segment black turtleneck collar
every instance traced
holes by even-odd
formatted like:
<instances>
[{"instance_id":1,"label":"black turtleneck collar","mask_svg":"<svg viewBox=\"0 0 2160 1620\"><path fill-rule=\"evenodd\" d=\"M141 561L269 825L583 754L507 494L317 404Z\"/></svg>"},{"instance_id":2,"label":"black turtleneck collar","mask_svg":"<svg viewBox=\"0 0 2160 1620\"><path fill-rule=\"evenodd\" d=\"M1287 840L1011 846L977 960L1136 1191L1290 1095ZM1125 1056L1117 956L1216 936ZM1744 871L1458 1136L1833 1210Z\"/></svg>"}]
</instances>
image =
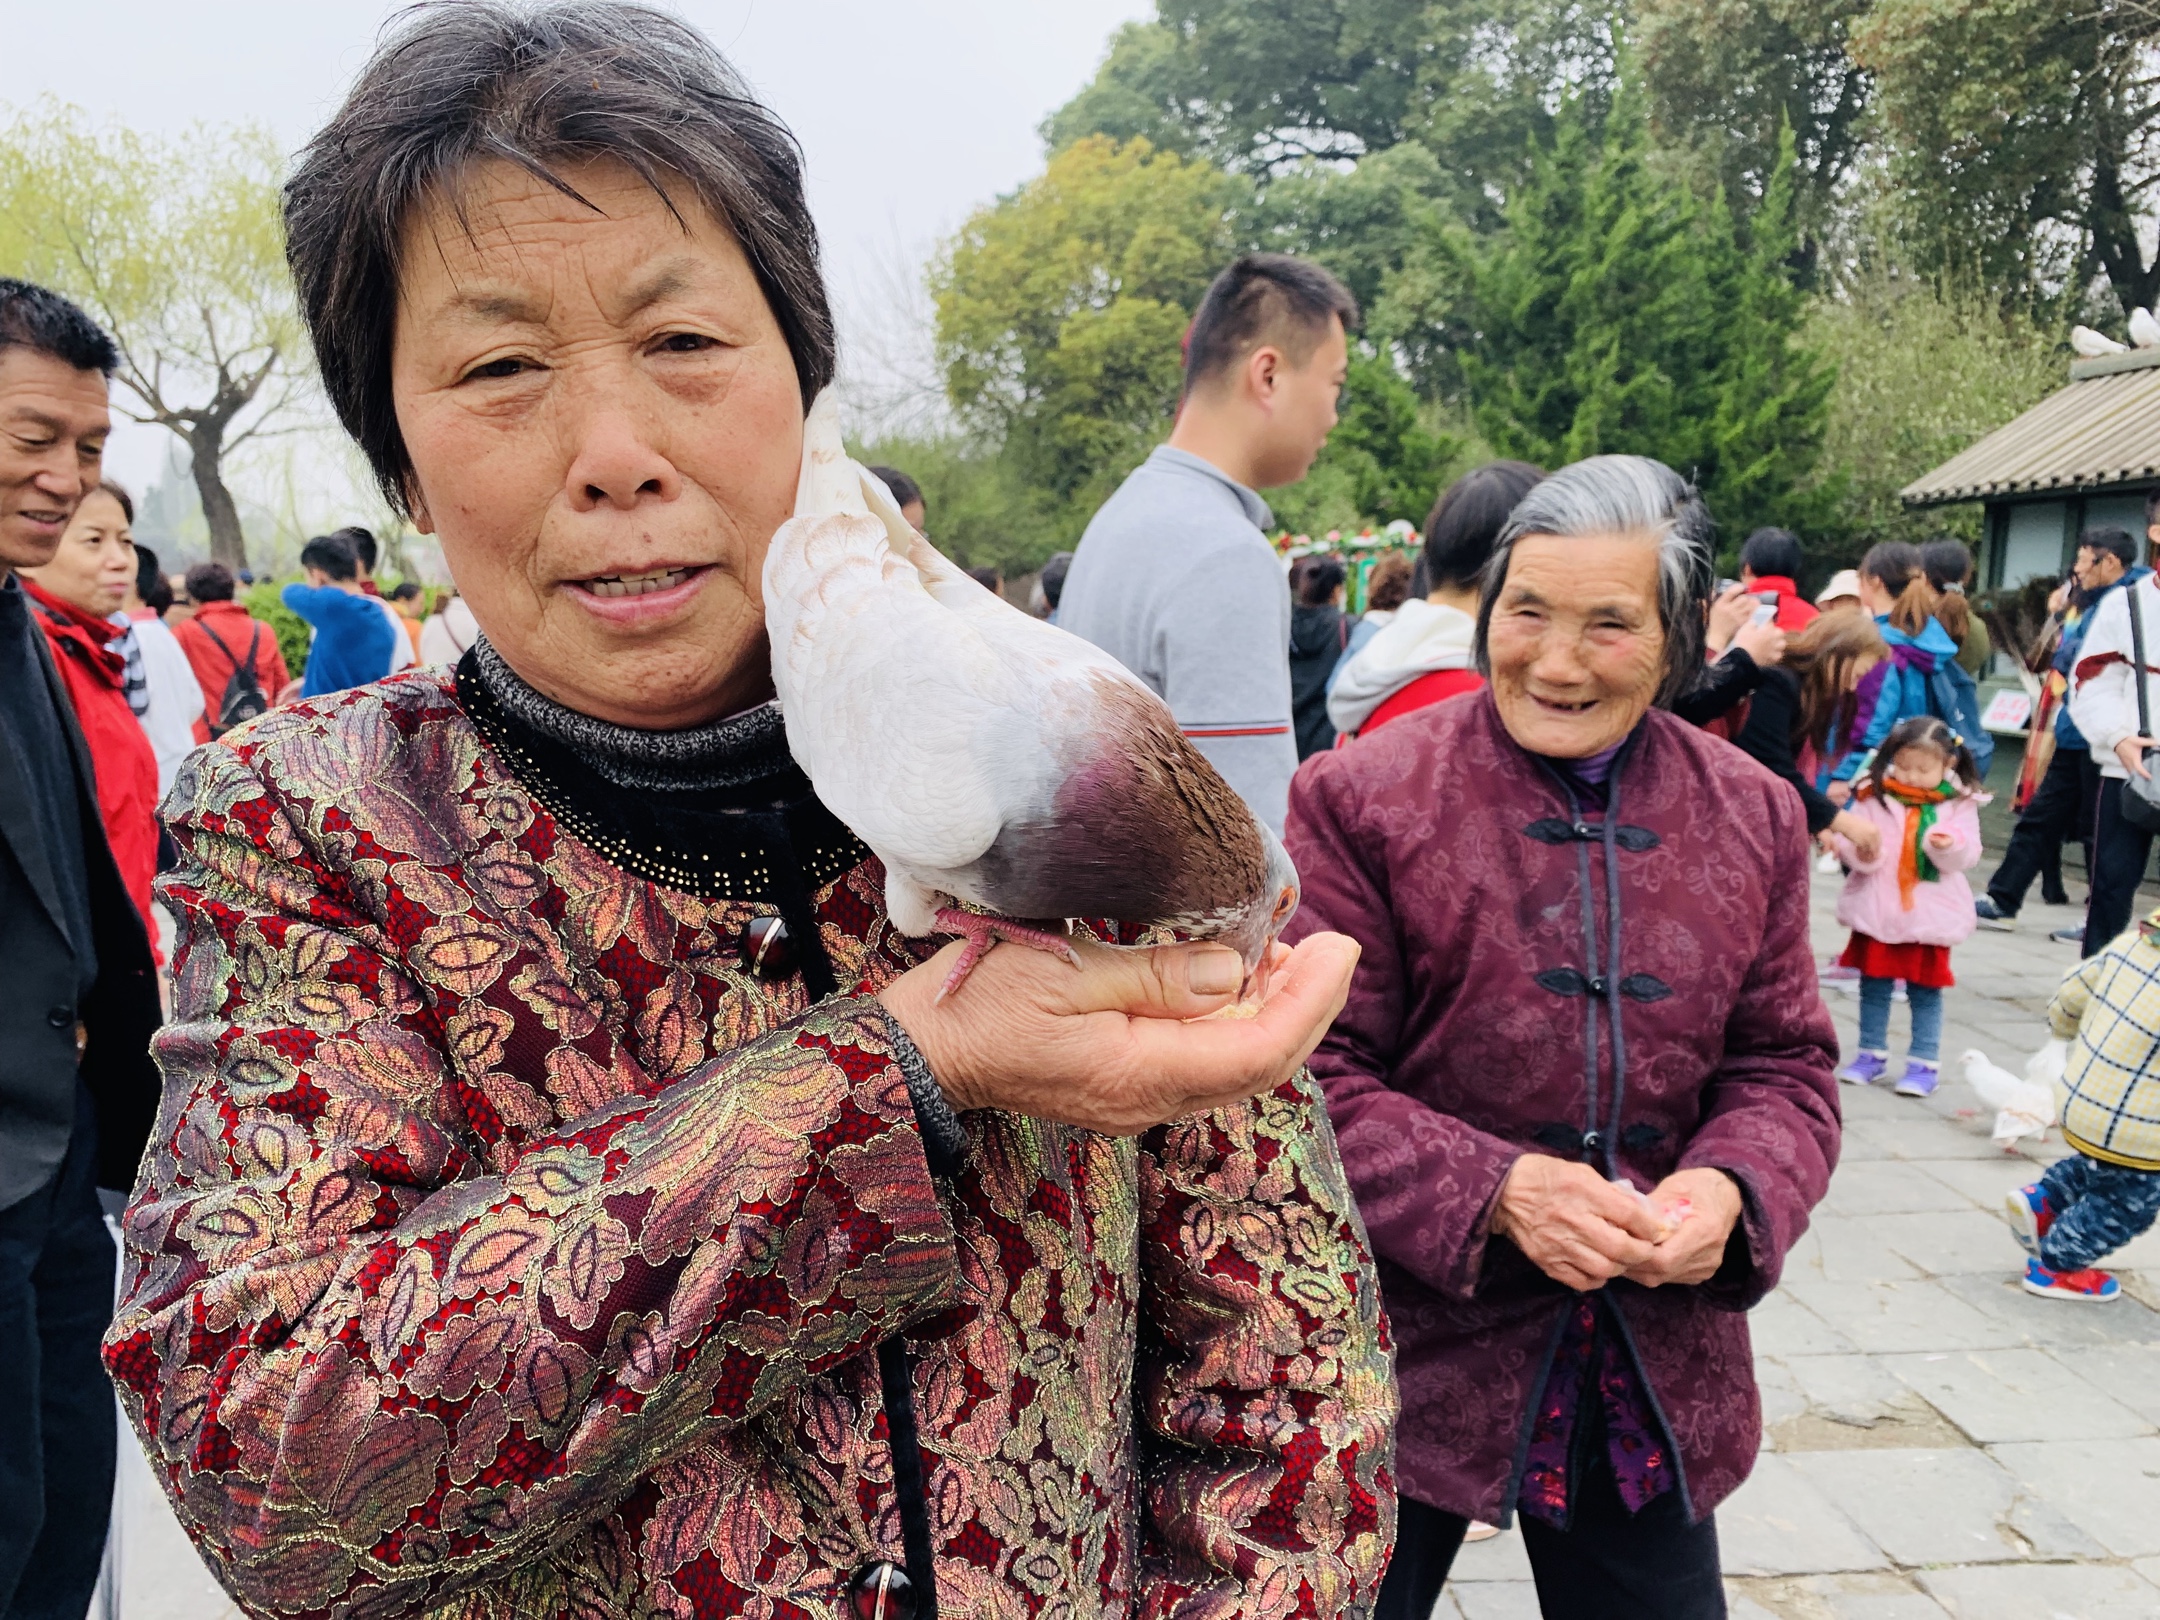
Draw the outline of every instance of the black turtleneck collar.
<instances>
[{"instance_id":1,"label":"black turtleneck collar","mask_svg":"<svg viewBox=\"0 0 2160 1620\"><path fill-rule=\"evenodd\" d=\"M561 822L618 866L646 880L708 898L768 903L788 911L868 857L868 850L821 804L789 751L776 702L698 728L654 732L612 724L562 707L521 680L482 637L465 655L455 671L459 698L468 715L520 783Z\"/></svg>"}]
</instances>

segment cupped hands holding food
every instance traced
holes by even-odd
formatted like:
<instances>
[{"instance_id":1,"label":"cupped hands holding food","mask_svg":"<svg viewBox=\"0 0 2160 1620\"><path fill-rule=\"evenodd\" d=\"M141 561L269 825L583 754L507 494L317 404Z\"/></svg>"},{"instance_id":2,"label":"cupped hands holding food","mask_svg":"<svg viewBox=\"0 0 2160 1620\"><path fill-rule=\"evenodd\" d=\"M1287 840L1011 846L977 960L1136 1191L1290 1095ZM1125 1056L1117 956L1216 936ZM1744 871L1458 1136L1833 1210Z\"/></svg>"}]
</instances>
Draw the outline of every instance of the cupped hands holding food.
<instances>
[{"instance_id":1,"label":"cupped hands holding food","mask_svg":"<svg viewBox=\"0 0 2160 1620\"><path fill-rule=\"evenodd\" d=\"M1702 1283L1716 1274L1743 1206L1737 1184L1723 1171L1701 1167L1674 1172L1646 1196L1634 1187L1609 1181L1590 1165L1527 1153L1512 1166L1494 1206L1490 1230L1514 1243L1542 1271L1567 1288L1586 1293L1622 1276L1645 1287Z\"/></svg>"},{"instance_id":2,"label":"cupped hands holding food","mask_svg":"<svg viewBox=\"0 0 2160 1620\"><path fill-rule=\"evenodd\" d=\"M1129 950L1076 941L1080 967L1041 951L994 949L974 969L962 994L939 996L962 945L956 942L885 987L879 998L920 1050L954 1110L998 1109L1048 1119L1109 1135L1133 1135L1186 1116L1237 1103L1275 1088L1298 1070L1344 1005L1360 948L1343 934L1319 934L1291 948L1275 945L1267 995L1250 1017L1210 1017L1234 1006L1246 972L1237 951L1212 943Z\"/></svg>"}]
</instances>

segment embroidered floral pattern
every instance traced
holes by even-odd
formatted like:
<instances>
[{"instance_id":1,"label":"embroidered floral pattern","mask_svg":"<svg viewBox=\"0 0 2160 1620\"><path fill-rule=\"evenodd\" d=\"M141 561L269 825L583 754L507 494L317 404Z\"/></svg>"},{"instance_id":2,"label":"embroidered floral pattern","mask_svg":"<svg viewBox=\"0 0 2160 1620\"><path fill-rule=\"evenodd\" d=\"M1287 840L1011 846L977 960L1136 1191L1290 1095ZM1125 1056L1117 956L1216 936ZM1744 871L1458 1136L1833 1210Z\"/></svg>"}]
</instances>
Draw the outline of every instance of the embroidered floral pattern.
<instances>
[{"instance_id":1,"label":"embroidered floral pattern","mask_svg":"<svg viewBox=\"0 0 2160 1620\"><path fill-rule=\"evenodd\" d=\"M274 712L194 758L180 787L182 864L166 891L183 918L174 1021L158 1039L166 1103L127 1222L128 1274L106 1355L156 1467L220 1578L257 1613L822 1617L862 1563L904 1556L875 1346L903 1331L910 1350L941 1616L1334 1616L1368 1606L1392 1531L1392 1378L1369 1257L1324 1114L1304 1077L1256 1103L1121 1142L1005 1115L970 1115L970 1164L950 1188L933 1182L875 989L916 958L884 921L874 864L817 894L819 931L849 996L807 1007L799 981L750 977L732 945L759 906L701 900L626 876L553 821L482 743L441 676L421 675Z\"/></svg>"}]
</instances>

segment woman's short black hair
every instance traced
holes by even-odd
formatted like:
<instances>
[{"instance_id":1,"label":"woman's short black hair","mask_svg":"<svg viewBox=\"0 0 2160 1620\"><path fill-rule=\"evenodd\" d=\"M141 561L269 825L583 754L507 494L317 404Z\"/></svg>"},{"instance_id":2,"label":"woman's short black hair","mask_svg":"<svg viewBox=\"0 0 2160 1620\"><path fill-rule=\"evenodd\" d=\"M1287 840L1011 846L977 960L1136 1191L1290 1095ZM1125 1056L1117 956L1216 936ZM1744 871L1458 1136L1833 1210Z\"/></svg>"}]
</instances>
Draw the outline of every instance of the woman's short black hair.
<instances>
[{"instance_id":1,"label":"woman's short black hair","mask_svg":"<svg viewBox=\"0 0 2160 1620\"><path fill-rule=\"evenodd\" d=\"M796 142L700 33L668 12L615 0L551 0L533 7L502 0L434 0L408 10L384 38L339 111L309 144L284 192L287 251L327 392L342 421L367 456L387 499L404 510L410 464L391 400L390 367L403 232L415 208L438 196L452 203L465 170L490 160L512 163L583 202L559 172L563 166L604 158L623 163L659 192L679 218L692 199L736 235L792 353L806 409L835 373L832 321Z\"/></svg>"},{"instance_id":2,"label":"woman's short black hair","mask_svg":"<svg viewBox=\"0 0 2160 1620\"><path fill-rule=\"evenodd\" d=\"M1480 466L1456 479L1439 496L1426 522L1423 561L1427 583L1425 589L1473 590L1478 587L1497 540L1515 506L1546 475L1542 469L1523 461L1498 460Z\"/></svg>"},{"instance_id":3,"label":"woman's short black hair","mask_svg":"<svg viewBox=\"0 0 2160 1620\"><path fill-rule=\"evenodd\" d=\"M1740 563L1758 578L1777 577L1796 580L1804 565L1803 543L1792 531L1778 527L1762 527L1752 532L1742 545Z\"/></svg>"}]
</instances>

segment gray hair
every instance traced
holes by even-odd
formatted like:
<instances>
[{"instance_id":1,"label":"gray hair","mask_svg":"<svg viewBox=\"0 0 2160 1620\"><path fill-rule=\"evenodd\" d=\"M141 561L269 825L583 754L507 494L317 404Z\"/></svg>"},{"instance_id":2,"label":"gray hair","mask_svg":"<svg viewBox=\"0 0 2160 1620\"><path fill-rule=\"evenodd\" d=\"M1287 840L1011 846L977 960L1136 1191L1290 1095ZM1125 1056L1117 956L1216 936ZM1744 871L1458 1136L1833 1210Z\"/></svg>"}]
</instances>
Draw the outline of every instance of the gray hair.
<instances>
[{"instance_id":1,"label":"gray hair","mask_svg":"<svg viewBox=\"0 0 2160 1620\"><path fill-rule=\"evenodd\" d=\"M410 464L391 398L390 369L403 229L413 208L432 198L449 198L470 166L495 160L515 164L579 202L586 202L561 175L562 167L605 157L623 163L657 191L678 216L694 201L735 234L793 356L805 409L835 373L833 327L795 139L701 34L674 15L623 0L433 0L399 15L331 122L310 141L284 192L287 253L327 394L394 507L404 510Z\"/></svg>"},{"instance_id":2,"label":"gray hair","mask_svg":"<svg viewBox=\"0 0 2160 1620\"><path fill-rule=\"evenodd\" d=\"M1714 586L1714 523L1699 490L1663 463L1647 457L1615 454L1591 457L1566 466L1532 487L1512 510L1484 574L1477 622L1476 649L1479 669L1490 679L1488 640L1491 617L1508 574L1514 543L1528 534L1568 539L1637 535L1657 546L1659 615L1665 638L1665 667L1656 702L1668 707L1700 678L1704 659L1704 606Z\"/></svg>"}]
</instances>

